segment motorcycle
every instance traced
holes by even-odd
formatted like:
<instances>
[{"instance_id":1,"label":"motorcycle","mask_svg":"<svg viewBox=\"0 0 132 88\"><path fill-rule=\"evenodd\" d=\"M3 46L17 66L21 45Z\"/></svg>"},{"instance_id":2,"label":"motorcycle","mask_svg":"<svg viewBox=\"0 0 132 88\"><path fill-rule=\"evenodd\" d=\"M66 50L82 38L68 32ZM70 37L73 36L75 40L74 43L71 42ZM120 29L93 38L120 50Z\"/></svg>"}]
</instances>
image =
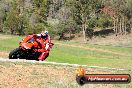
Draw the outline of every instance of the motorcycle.
<instances>
[{"instance_id":1,"label":"motorcycle","mask_svg":"<svg viewBox=\"0 0 132 88\"><path fill-rule=\"evenodd\" d=\"M26 36L23 40L23 41L19 43L19 47L13 50L9 53L9 59L22 59L33 60L37 60L38 62L38 57L40 56L41 52L37 52L36 50L41 48L41 44L40 43L36 41L36 39L32 37ZM49 56L49 52L52 47L54 44L53 43L50 43L46 44L46 49L47 47L44 60Z\"/></svg>"}]
</instances>

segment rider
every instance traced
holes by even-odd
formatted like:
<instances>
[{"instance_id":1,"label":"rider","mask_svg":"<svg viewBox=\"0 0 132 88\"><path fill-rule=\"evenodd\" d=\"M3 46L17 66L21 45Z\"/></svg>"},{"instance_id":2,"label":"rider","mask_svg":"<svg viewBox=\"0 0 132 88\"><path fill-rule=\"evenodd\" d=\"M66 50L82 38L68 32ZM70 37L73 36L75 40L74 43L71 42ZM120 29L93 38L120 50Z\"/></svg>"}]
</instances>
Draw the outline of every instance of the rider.
<instances>
[{"instance_id":1,"label":"rider","mask_svg":"<svg viewBox=\"0 0 132 88\"><path fill-rule=\"evenodd\" d=\"M46 57L47 54L44 53L49 53L49 49L50 45L49 45L51 42L50 37L48 31L42 31L41 34L34 34L33 36L36 40L41 46L41 48L36 50L36 51L41 53L41 54L38 59L39 61L43 61Z\"/></svg>"},{"instance_id":2,"label":"rider","mask_svg":"<svg viewBox=\"0 0 132 88\"><path fill-rule=\"evenodd\" d=\"M42 31L40 35L41 37L36 40L39 41L40 45L41 43L41 49L38 49L38 52L41 52L41 54L38 59L40 60L38 61L43 61L44 60L46 56L45 57L45 53L49 53L49 45L51 42L50 37L48 33L48 31Z\"/></svg>"}]
</instances>

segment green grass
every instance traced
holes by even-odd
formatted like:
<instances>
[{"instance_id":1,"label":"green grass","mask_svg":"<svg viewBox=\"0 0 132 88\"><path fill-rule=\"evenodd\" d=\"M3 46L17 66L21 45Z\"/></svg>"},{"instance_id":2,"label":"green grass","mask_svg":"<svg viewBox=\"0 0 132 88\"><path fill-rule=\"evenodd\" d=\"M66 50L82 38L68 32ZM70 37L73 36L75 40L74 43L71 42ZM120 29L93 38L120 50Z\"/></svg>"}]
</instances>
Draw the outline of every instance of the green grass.
<instances>
[{"instance_id":1,"label":"green grass","mask_svg":"<svg viewBox=\"0 0 132 88\"><path fill-rule=\"evenodd\" d=\"M104 66L111 67L124 68L128 69L132 69L132 56L131 54L132 50L131 48L119 47L108 46L94 45L85 44L81 45L82 46L88 48L94 48L104 50L110 51L122 54L124 55L118 55L113 53L107 52L100 52L100 51L84 49L84 48L65 46L57 44L58 42L62 44L69 45L71 45L80 46L80 44L76 42L66 42L54 41L55 44L53 48L50 53L50 56L45 60L47 61L51 61L67 63L76 64L84 64L92 66L93 65ZM21 41L23 37L15 36L11 36L5 35L7 36L1 36L0 34L0 51L4 51L8 52L18 47L19 42Z\"/></svg>"},{"instance_id":2,"label":"green grass","mask_svg":"<svg viewBox=\"0 0 132 88\"><path fill-rule=\"evenodd\" d=\"M1 36L0 34L0 51L5 51L9 52L9 51L14 49L18 47L19 45L20 40L21 41L23 37L13 36L5 35L7 36ZM3 37L5 38L2 38Z\"/></svg>"},{"instance_id":3,"label":"green grass","mask_svg":"<svg viewBox=\"0 0 132 88\"><path fill-rule=\"evenodd\" d=\"M122 47L124 46L120 47L119 48L120 44L119 45L119 46L103 45L97 45L93 44L95 45L89 44L82 44L78 42L73 41L71 42L67 42L57 41L57 42L65 44L70 44L68 45L72 44L77 45L75 46L81 45L86 48L94 48L99 49L108 50L114 52L121 53L122 55L122 53L127 55L132 56L131 51L132 53L132 48L126 47L127 46Z\"/></svg>"},{"instance_id":4,"label":"green grass","mask_svg":"<svg viewBox=\"0 0 132 88\"><path fill-rule=\"evenodd\" d=\"M66 46L55 45L50 54L50 57L48 57L47 61L64 62L63 63L67 62L68 63L75 64L73 63L80 64L95 65L103 66L118 67L123 67L123 68L127 67L128 69L131 68L132 64L132 59L128 57L126 59L125 55L123 58L123 56L119 56L109 53L100 52L94 51L89 51L84 49L72 47Z\"/></svg>"}]
</instances>

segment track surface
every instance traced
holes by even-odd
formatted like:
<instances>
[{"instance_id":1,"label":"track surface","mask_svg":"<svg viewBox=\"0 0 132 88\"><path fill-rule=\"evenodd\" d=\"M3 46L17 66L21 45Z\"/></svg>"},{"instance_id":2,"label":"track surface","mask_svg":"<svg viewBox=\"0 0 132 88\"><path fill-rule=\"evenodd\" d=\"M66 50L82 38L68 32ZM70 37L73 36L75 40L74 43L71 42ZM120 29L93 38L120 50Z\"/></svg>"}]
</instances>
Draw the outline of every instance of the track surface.
<instances>
[{"instance_id":1,"label":"track surface","mask_svg":"<svg viewBox=\"0 0 132 88\"><path fill-rule=\"evenodd\" d=\"M103 69L116 70L125 70L127 69L122 69L112 68L106 67L94 66L82 65L76 64L62 63L53 62L43 61L27 60L23 59L10 59L0 58L0 61L3 62L21 62L34 63L39 63L46 64L59 65L68 66L77 67L81 66L89 68L96 68Z\"/></svg>"}]
</instances>

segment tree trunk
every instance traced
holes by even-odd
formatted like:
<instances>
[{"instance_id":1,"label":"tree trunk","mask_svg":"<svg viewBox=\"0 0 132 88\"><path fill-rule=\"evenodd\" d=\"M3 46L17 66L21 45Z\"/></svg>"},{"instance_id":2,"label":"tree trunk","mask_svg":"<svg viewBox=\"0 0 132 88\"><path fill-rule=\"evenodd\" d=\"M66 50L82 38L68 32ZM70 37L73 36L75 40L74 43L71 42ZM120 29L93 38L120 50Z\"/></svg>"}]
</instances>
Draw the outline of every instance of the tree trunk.
<instances>
[{"instance_id":1,"label":"tree trunk","mask_svg":"<svg viewBox=\"0 0 132 88\"><path fill-rule=\"evenodd\" d=\"M0 32L2 32L2 19L0 19Z\"/></svg>"},{"instance_id":2,"label":"tree trunk","mask_svg":"<svg viewBox=\"0 0 132 88\"><path fill-rule=\"evenodd\" d=\"M132 34L132 24L130 24L130 30Z\"/></svg>"},{"instance_id":3,"label":"tree trunk","mask_svg":"<svg viewBox=\"0 0 132 88\"><path fill-rule=\"evenodd\" d=\"M84 40L84 43L88 42L86 40L86 24L87 18L85 17L83 13L81 14L82 20L82 28Z\"/></svg>"},{"instance_id":4,"label":"tree trunk","mask_svg":"<svg viewBox=\"0 0 132 88\"><path fill-rule=\"evenodd\" d=\"M12 28L10 30L12 36L14 34L14 30Z\"/></svg>"},{"instance_id":5,"label":"tree trunk","mask_svg":"<svg viewBox=\"0 0 132 88\"><path fill-rule=\"evenodd\" d=\"M71 32L72 34L71 29L73 28L70 28L69 33L69 37L71 40Z\"/></svg>"},{"instance_id":6,"label":"tree trunk","mask_svg":"<svg viewBox=\"0 0 132 88\"><path fill-rule=\"evenodd\" d=\"M125 33L124 28L124 16L122 19L122 35Z\"/></svg>"},{"instance_id":7,"label":"tree trunk","mask_svg":"<svg viewBox=\"0 0 132 88\"><path fill-rule=\"evenodd\" d=\"M118 16L116 19L116 33L115 33L117 37L118 33Z\"/></svg>"},{"instance_id":8,"label":"tree trunk","mask_svg":"<svg viewBox=\"0 0 132 88\"><path fill-rule=\"evenodd\" d=\"M124 33L126 36L126 31L127 33L126 28L126 22L125 17L123 17L124 23L123 21L124 27Z\"/></svg>"},{"instance_id":9,"label":"tree trunk","mask_svg":"<svg viewBox=\"0 0 132 88\"><path fill-rule=\"evenodd\" d=\"M120 18L119 24L120 22L119 27L119 34L122 34L123 33L122 28L122 18Z\"/></svg>"},{"instance_id":10,"label":"tree trunk","mask_svg":"<svg viewBox=\"0 0 132 88\"><path fill-rule=\"evenodd\" d=\"M84 38L84 43L86 43L86 29L85 26L86 28L85 24L86 26L85 21L82 25L83 34Z\"/></svg>"},{"instance_id":11,"label":"tree trunk","mask_svg":"<svg viewBox=\"0 0 132 88\"><path fill-rule=\"evenodd\" d=\"M114 24L114 30L113 28L115 34L116 32L116 20L117 19L113 18Z\"/></svg>"}]
</instances>

